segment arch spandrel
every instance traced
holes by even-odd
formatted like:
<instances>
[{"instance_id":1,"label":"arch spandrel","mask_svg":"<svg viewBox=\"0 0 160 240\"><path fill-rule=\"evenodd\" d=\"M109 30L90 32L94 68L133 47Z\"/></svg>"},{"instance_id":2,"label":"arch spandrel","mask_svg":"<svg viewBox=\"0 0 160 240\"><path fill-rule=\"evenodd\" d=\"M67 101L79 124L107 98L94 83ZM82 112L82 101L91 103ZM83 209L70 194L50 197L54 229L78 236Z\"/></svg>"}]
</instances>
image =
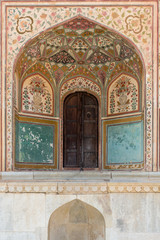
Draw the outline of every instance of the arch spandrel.
<instances>
[{"instance_id":1,"label":"arch spandrel","mask_svg":"<svg viewBox=\"0 0 160 240\"><path fill-rule=\"evenodd\" d=\"M21 51L21 53L14 68L18 71L19 79L23 76L27 77L28 71L31 65L40 63L49 71L51 78L56 79L56 85L58 86L62 79L66 79L68 73L70 78L75 76L75 72L80 66L88 69L89 73L103 85L112 76L110 76L119 63L126 65L129 69L132 63L131 71L141 82L142 78L143 66L140 54L133 44L123 36L112 30L82 16L78 16L57 26L51 28L43 32L27 43Z\"/></svg>"}]
</instances>

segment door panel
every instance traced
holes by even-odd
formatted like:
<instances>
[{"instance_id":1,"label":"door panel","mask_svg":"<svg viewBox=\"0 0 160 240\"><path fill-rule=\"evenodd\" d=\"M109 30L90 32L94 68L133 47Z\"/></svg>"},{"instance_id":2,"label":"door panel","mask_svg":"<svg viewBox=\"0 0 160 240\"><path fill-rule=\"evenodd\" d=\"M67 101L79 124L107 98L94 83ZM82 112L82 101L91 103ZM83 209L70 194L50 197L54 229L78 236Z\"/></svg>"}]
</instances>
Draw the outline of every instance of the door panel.
<instances>
[{"instance_id":1,"label":"door panel","mask_svg":"<svg viewBox=\"0 0 160 240\"><path fill-rule=\"evenodd\" d=\"M96 168L97 166L97 157L96 153L84 153L84 160L85 164L84 167L87 168L91 168L92 165L92 168Z\"/></svg>"},{"instance_id":2,"label":"door panel","mask_svg":"<svg viewBox=\"0 0 160 240\"><path fill-rule=\"evenodd\" d=\"M64 148L64 167L83 168L94 168L98 167L98 103L96 98L90 94L83 92L77 92L70 95L65 99L64 104L64 136L63 134L64 142L63 141Z\"/></svg>"},{"instance_id":3,"label":"door panel","mask_svg":"<svg viewBox=\"0 0 160 240\"><path fill-rule=\"evenodd\" d=\"M75 120L77 115L77 107L72 107L71 109L68 105L67 111L66 115L67 113L67 120Z\"/></svg>"}]
</instances>

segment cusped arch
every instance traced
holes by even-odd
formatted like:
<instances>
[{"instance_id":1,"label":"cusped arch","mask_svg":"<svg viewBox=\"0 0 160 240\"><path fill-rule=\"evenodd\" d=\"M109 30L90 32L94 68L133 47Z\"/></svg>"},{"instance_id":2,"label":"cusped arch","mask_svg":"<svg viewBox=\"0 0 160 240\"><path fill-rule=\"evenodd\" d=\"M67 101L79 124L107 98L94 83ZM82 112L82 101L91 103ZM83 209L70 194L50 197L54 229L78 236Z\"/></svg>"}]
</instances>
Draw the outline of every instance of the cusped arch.
<instances>
[{"instance_id":1,"label":"cusped arch","mask_svg":"<svg viewBox=\"0 0 160 240\"><path fill-rule=\"evenodd\" d=\"M69 93L77 91L88 91L92 93L98 97L99 99L101 96L101 89L99 85L88 78L80 76L79 76L68 80L63 83L60 90L60 98L62 99Z\"/></svg>"},{"instance_id":2,"label":"cusped arch","mask_svg":"<svg viewBox=\"0 0 160 240\"><path fill-rule=\"evenodd\" d=\"M105 221L103 215L95 208L88 204L77 199L63 205L53 212L50 218L48 228L48 240L101 240L105 240Z\"/></svg>"},{"instance_id":3,"label":"cusped arch","mask_svg":"<svg viewBox=\"0 0 160 240\"><path fill-rule=\"evenodd\" d=\"M70 79L64 82L61 86L59 94L60 100L59 98L60 104L60 114L63 119L63 104L64 100L67 96L68 95L72 93L81 91L85 91L93 95L97 98L99 105L100 108L101 106L101 101L102 91L98 83L93 82L91 79L85 77L79 76Z\"/></svg>"}]
</instances>

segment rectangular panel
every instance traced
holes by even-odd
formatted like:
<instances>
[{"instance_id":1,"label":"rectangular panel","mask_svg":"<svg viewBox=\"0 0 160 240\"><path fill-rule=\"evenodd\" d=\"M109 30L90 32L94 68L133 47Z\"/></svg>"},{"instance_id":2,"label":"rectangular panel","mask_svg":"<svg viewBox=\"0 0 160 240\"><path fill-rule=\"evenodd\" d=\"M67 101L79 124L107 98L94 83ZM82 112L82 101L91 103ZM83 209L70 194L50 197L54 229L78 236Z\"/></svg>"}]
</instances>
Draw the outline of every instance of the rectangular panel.
<instances>
[{"instance_id":1,"label":"rectangular panel","mask_svg":"<svg viewBox=\"0 0 160 240\"><path fill-rule=\"evenodd\" d=\"M66 126L66 134L68 134L72 135L73 133L73 135L77 134L77 122L75 121L67 121Z\"/></svg>"},{"instance_id":2,"label":"rectangular panel","mask_svg":"<svg viewBox=\"0 0 160 240\"><path fill-rule=\"evenodd\" d=\"M70 166L78 167L77 164L77 152L66 152L66 154L67 154L65 167L72 167Z\"/></svg>"},{"instance_id":3,"label":"rectangular panel","mask_svg":"<svg viewBox=\"0 0 160 240\"><path fill-rule=\"evenodd\" d=\"M127 169L129 168L134 169L142 168L143 166L143 121L139 122L132 122L128 123L111 125L111 124L104 123L103 135L104 135L103 155L104 161L104 168L111 169Z\"/></svg>"},{"instance_id":4,"label":"rectangular panel","mask_svg":"<svg viewBox=\"0 0 160 240\"><path fill-rule=\"evenodd\" d=\"M56 168L57 166L57 158L58 140L57 136L58 132L58 122L52 120L52 125L43 124L38 122L39 119L36 119L38 123L26 122L20 122L16 119L16 133L15 137L16 139L15 162L15 167L36 168ZM47 121L46 119L45 122Z\"/></svg>"},{"instance_id":5,"label":"rectangular panel","mask_svg":"<svg viewBox=\"0 0 160 240\"><path fill-rule=\"evenodd\" d=\"M96 151L97 141L96 143L96 138L95 137L93 138L86 137L88 138L84 138L83 141L83 148L84 152L92 152Z\"/></svg>"},{"instance_id":6,"label":"rectangular panel","mask_svg":"<svg viewBox=\"0 0 160 240\"><path fill-rule=\"evenodd\" d=\"M66 144L67 150L72 149L77 149L77 136L68 136L66 137L67 139Z\"/></svg>"},{"instance_id":7,"label":"rectangular panel","mask_svg":"<svg viewBox=\"0 0 160 240\"><path fill-rule=\"evenodd\" d=\"M16 129L18 133L18 135L16 141L17 145L16 146L16 161L26 163L26 162L39 163L53 163L54 159L54 149L53 145L54 137L54 126L47 126L34 124L24 123L20 123L16 122Z\"/></svg>"},{"instance_id":8,"label":"rectangular panel","mask_svg":"<svg viewBox=\"0 0 160 240\"><path fill-rule=\"evenodd\" d=\"M97 127L96 123L92 122L87 122L89 123L85 122L83 128L84 133L83 131L85 137L86 136L90 136L98 134L97 133L96 131L95 133L95 129L97 129Z\"/></svg>"},{"instance_id":9,"label":"rectangular panel","mask_svg":"<svg viewBox=\"0 0 160 240\"><path fill-rule=\"evenodd\" d=\"M91 168L96 168L97 166L97 154L93 152L89 153L84 153L84 166L82 167Z\"/></svg>"},{"instance_id":10,"label":"rectangular panel","mask_svg":"<svg viewBox=\"0 0 160 240\"><path fill-rule=\"evenodd\" d=\"M85 105L84 112L84 120L94 120L97 118L97 114L96 116L97 112L95 107L86 107Z\"/></svg>"},{"instance_id":11,"label":"rectangular panel","mask_svg":"<svg viewBox=\"0 0 160 240\"><path fill-rule=\"evenodd\" d=\"M67 116L67 120L76 120L77 118L77 108L71 108L67 107L66 109L67 113L66 111Z\"/></svg>"}]
</instances>

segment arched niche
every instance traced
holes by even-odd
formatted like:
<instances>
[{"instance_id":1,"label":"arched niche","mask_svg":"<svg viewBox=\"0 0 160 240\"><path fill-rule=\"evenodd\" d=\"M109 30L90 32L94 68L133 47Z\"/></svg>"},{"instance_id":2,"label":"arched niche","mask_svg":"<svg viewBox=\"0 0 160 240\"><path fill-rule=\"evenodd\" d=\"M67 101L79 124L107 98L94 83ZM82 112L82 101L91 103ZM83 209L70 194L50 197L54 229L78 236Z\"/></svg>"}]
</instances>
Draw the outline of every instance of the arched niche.
<instances>
[{"instance_id":1,"label":"arched niche","mask_svg":"<svg viewBox=\"0 0 160 240\"><path fill-rule=\"evenodd\" d=\"M108 87L107 96L107 115L123 114L130 113L138 112L140 109L141 103L140 105L139 88L139 84L137 80L135 78L128 74L123 73L120 75L115 79L114 79Z\"/></svg>"},{"instance_id":2,"label":"arched niche","mask_svg":"<svg viewBox=\"0 0 160 240\"><path fill-rule=\"evenodd\" d=\"M47 80L45 78L38 74L34 74L24 80L22 85L21 96L22 96L21 107L22 112L28 112L36 114L54 115L53 114L53 91L51 86Z\"/></svg>"},{"instance_id":3,"label":"arched niche","mask_svg":"<svg viewBox=\"0 0 160 240\"><path fill-rule=\"evenodd\" d=\"M52 214L49 221L48 232L48 240L101 240L105 240L105 223L104 218L100 212L98 210L91 206L81 201L76 199L62 206L52 213Z\"/></svg>"},{"instance_id":4,"label":"arched niche","mask_svg":"<svg viewBox=\"0 0 160 240\"><path fill-rule=\"evenodd\" d=\"M136 114L141 114L137 121L143 121L144 89L145 70L142 57L140 52L134 44L134 43L121 34L101 24L81 16L77 16L42 32L26 43L21 50L14 65L14 69L16 78L16 83L15 92L18 92L17 97L18 101L21 102L21 85L24 89L23 83L24 79L29 79L31 75L38 74L44 77L54 92L54 109L53 114L46 114L46 112L40 113L54 117L59 118L60 131L53 135L59 138L59 151L58 166L61 171L63 167L63 103L66 96L77 91L85 91L95 96L99 104L99 124L102 119L105 127L99 125L99 132L98 136L99 140L99 168L103 169L102 162L103 162L104 168L109 169L106 165L110 163L104 153L100 153L105 150L107 155L109 149L106 144L110 138L107 134L109 124L109 117L112 115L114 119L119 115L124 114L127 118L127 113ZM139 99L134 100L138 103L133 111L123 111L124 107L113 113L108 111L107 104L110 105L108 97L119 80L118 79L122 72L131 77L131 85L138 89ZM20 115L22 109L24 113L32 115L34 122L38 116L32 100L31 108L35 111L24 111L20 106L17 110ZM124 165L127 170L129 166L125 164L126 160L122 159L120 166ZM125 97L119 97L118 102L125 102ZM37 105L37 111L41 111L41 107ZM124 123L128 123L131 119L126 119ZM18 155L20 153L19 148L17 148ZM52 98L48 103L53 103ZM119 158L115 161L119 164ZM135 164L134 169L138 169ZM51 145L57 146L55 143ZM112 169L113 166L108 167Z\"/></svg>"},{"instance_id":5,"label":"arched niche","mask_svg":"<svg viewBox=\"0 0 160 240\"><path fill-rule=\"evenodd\" d=\"M64 111L63 107L64 101L67 96L76 92L84 92L88 93L92 95L97 99L98 105L98 121L100 124L102 112L101 111L102 93L103 95L102 90L99 84L95 82L88 78L81 76L78 76L74 77L65 81L61 86L59 93L60 111L60 117L62 120L64 115ZM59 167L60 165L60 169L63 169L63 145L62 143L61 145L60 162ZM101 157L100 159L101 153L101 147L99 143L98 148L98 156L99 162L98 166L100 169L101 165ZM98 128L98 139L102 138L101 137L101 126L99 123ZM63 131L63 122L61 125L62 133ZM61 135L61 142L63 143L63 139Z\"/></svg>"}]
</instances>

